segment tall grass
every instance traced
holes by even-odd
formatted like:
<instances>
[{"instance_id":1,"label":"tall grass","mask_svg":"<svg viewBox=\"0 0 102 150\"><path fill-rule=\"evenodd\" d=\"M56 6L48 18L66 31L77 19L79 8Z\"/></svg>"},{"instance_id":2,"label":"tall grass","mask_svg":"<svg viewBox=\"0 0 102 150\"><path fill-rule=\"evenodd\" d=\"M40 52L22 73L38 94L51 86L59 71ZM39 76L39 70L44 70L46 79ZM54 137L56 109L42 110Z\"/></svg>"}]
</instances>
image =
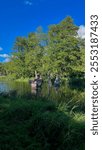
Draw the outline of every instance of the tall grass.
<instances>
[{"instance_id":1,"label":"tall grass","mask_svg":"<svg viewBox=\"0 0 102 150\"><path fill-rule=\"evenodd\" d=\"M40 98L36 100L31 99L27 99L15 98L13 97L11 98L0 96L0 150L84 150L84 115L82 111L78 112L75 112L71 113L66 103L60 104L62 103L54 103L53 101L49 101L44 98Z\"/></svg>"}]
</instances>

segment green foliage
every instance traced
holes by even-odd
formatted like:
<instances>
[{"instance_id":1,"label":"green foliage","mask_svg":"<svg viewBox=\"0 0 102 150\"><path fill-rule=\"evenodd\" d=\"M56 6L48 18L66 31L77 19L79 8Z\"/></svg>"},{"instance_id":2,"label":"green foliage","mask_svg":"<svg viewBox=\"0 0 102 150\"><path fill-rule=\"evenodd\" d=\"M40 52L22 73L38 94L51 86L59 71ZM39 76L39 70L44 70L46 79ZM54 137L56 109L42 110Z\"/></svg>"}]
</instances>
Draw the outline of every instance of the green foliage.
<instances>
[{"instance_id":1,"label":"green foliage","mask_svg":"<svg viewBox=\"0 0 102 150\"><path fill-rule=\"evenodd\" d=\"M81 49L79 37L78 39L77 36L78 27L77 27L73 24L73 20L69 17L68 17L64 19L60 24L51 26L49 31L50 43L50 50L49 54L51 59L53 59L52 64L53 68L56 68L56 72L60 73L60 75L65 76L71 75L70 74L70 73L75 71L76 70L82 70L78 68L80 67L84 68L83 64L84 64L83 60L84 62L83 56L84 50Z\"/></svg>"},{"instance_id":2,"label":"green foliage","mask_svg":"<svg viewBox=\"0 0 102 150\"><path fill-rule=\"evenodd\" d=\"M56 102L43 98L38 98L34 97L26 98L30 96L29 95L25 97L17 97L15 91L6 94L0 93L0 150L50 150L54 149L57 150L84 150L84 129L85 125L84 118L84 92L79 90L84 90L84 46L84 39L80 39L77 34L78 28L74 23L71 17L67 17L58 24L50 26L48 32L44 34L42 27L38 27L36 31L32 33L29 33L28 37L17 37L17 38L14 44L12 56L10 62L0 64L0 75L7 75L9 79L13 79L28 78L34 77L35 72L39 72L44 77L49 74L51 75L51 79L53 80L57 74L63 81L68 81L70 88L64 88L66 87L61 85L61 94L56 94ZM72 90L71 88L77 88L77 90ZM53 100L53 93L51 97Z\"/></svg>"},{"instance_id":3,"label":"green foliage","mask_svg":"<svg viewBox=\"0 0 102 150\"><path fill-rule=\"evenodd\" d=\"M6 71L4 67L4 64L2 63L0 63L0 76L6 75Z\"/></svg>"},{"instance_id":4,"label":"green foliage","mask_svg":"<svg viewBox=\"0 0 102 150\"><path fill-rule=\"evenodd\" d=\"M27 150L52 150L53 148L56 150L84 150L84 115L80 112L81 113L72 114L67 110L65 105L62 106L56 105L51 101L44 100L40 99L38 101L30 100L29 102L26 100L20 99L16 99L14 98L11 100L7 98L0 97L0 149L5 150L12 150L16 149Z\"/></svg>"},{"instance_id":5,"label":"green foliage","mask_svg":"<svg viewBox=\"0 0 102 150\"><path fill-rule=\"evenodd\" d=\"M14 44L14 51L12 54L11 62L6 63L5 65L6 73L11 75L12 74L17 78L19 78L24 77L22 78L30 77L34 77L35 72L38 72L45 76L48 74L52 74L52 76L54 76L58 73L61 78L69 78L71 74L76 73L77 75L77 72L80 73L84 72L84 40L79 38L78 37L78 28L74 23L71 17L66 17L66 18L56 25L51 25L49 28L48 33L44 33L42 27L38 27L35 33L29 33L28 37L17 37L17 38ZM84 79L83 77L83 81L84 83ZM79 79L80 81L80 76Z\"/></svg>"}]
</instances>

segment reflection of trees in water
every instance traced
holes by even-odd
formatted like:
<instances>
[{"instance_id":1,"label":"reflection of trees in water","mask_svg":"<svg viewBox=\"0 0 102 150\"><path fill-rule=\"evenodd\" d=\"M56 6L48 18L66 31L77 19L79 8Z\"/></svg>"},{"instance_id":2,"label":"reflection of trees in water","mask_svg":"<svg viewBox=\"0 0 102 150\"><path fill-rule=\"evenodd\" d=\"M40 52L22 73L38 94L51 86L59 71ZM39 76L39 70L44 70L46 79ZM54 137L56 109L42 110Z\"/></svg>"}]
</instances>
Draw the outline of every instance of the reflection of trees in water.
<instances>
[{"instance_id":1,"label":"reflection of trees in water","mask_svg":"<svg viewBox=\"0 0 102 150\"><path fill-rule=\"evenodd\" d=\"M24 82L16 82L15 84L14 82L14 87L17 91L18 95L23 96L21 95L26 95L30 93L30 85L28 83Z\"/></svg>"},{"instance_id":2,"label":"reflection of trees in water","mask_svg":"<svg viewBox=\"0 0 102 150\"><path fill-rule=\"evenodd\" d=\"M9 81L8 82L4 81L0 81L0 92L3 93L1 92L6 93L13 91L16 91L18 96L26 95L31 92L30 89L30 87L28 83L21 82Z\"/></svg>"},{"instance_id":3,"label":"reflection of trees in water","mask_svg":"<svg viewBox=\"0 0 102 150\"><path fill-rule=\"evenodd\" d=\"M82 97L83 100L83 95L81 96L81 93L82 92L78 91L78 94L76 90L75 91L69 88L67 87L69 86L61 85L61 86L57 88L52 85L51 87L49 83L49 85L48 87L48 83L43 83L42 87L37 89L35 89L31 88L30 84L29 83L17 82L0 82L0 91L2 94L2 92L6 93L7 92L12 93L9 95L14 95L14 97L16 96L23 97L27 97L29 98L33 96L40 97L46 97L48 99L59 101L71 101L72 99L76 99L76 94L77 96L77 101L80 97ZM16 90L16 94L14 94L15 92Z\"/></svg>"}]
</instances>

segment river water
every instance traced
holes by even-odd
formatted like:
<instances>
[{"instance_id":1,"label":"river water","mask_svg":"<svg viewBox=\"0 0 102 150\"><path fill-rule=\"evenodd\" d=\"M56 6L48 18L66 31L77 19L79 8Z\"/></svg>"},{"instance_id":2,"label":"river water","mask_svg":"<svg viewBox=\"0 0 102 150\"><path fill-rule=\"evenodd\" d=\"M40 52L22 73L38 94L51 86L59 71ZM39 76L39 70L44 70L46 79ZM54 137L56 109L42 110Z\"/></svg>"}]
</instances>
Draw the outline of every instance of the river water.
<instances>
[{"instance_id":1,"label":"river water","mask_svg":"<svg viewBox=\"0 0 102 150\"><path fill-rule=\"evenodd\" d=\"M36 95L49 98L50 99L54 99L59 100L64 99L70 97L68 96L69 94L69 89L68 87L64 85L64 86L59 87L59 89L55 89L53 85L50 88L47 83L43 83L42 88L37 90L37 91L32 89L29 83L27 82L23 82L7 81L0 81L0 93L10 93L8 92L14 93L14 95L19 97L20 95L20 97L28 95Z\"/></svg>"}]
</instances>

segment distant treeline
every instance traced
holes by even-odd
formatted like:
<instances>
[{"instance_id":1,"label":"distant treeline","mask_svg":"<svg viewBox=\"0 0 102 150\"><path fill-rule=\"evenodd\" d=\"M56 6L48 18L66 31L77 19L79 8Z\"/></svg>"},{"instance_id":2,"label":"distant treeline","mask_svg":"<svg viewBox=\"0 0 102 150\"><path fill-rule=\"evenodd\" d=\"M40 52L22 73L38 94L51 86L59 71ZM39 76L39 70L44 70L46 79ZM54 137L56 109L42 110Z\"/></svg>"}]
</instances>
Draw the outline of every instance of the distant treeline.
<instances>
[{"instance_id":1,"label":"distant treeline","mask_svg":"<svg viewBox=\"0 0 102 150\"><path fill-rule=\"evenodd\" d=\"M5 63L0 63L0 75L6 75L14 79L20 78L23 77L23 78L30 77L34 77L35 72L39 73L43 76L50 74L54 77L57 73L61 78L68 77L74 77L83 78L80 75L84 74L84 46L85 40L78 37L78 28L74 23L72 18L70 17L66 17L66 18L59 23L60 24L50 25L47 33L43 32L43 31L42 27L38 27L35 32L29 33L28 37L17 37L13 47L13 51L11 55L10 61Z\"/></svg>"}]
</instances>

